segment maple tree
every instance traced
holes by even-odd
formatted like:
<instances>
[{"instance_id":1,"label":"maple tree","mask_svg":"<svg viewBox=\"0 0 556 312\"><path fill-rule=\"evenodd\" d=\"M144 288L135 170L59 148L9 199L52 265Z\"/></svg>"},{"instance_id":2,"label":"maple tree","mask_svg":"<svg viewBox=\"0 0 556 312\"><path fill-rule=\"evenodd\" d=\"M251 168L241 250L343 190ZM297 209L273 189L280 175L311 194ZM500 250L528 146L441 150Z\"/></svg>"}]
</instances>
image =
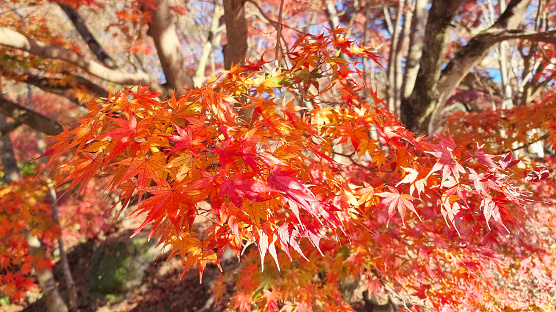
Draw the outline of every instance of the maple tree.
<instances>
[{"instance_id":1,"label":"maple tree","mask_svg":"<svg viewBox=\"0 0 556 312\"><path fill-rule=\"evenodd\" d=\"M171 255L184 257L185 271L196 264L201 276L208 262L218 263L225 249L229 246L239 257L248 244L256 244L263 272L239 282L234 308L248 311L254 302L270 309L276 308L276 297L298 310L313 309L351 310L336 286L343 273L364 278L370 290L376 293L386 281L395 282L394 289L402 289L422 300L419 304L411 303L420 309L448 307L485 308L483 300L469 300L464 294L484 292L496 299L500 294L483 279L493 263L502 266L498 256L476 231L503 236L522 209L528 198L508 181L515 178L511 170L516 163L510 153L502 157L487 154L482 145L472 149L458 147L451 137L440 137L436 145L407 131L371 89L366 89L359 70L339 56L376 59L374 54L341 35L344 30L338 29L329 36L300 36L289 56L293 67L270 75L260 70L262 62L235 67L183 95L161 102L154 100L161 95L144 87L119 91L105 101L86 104L91 112L80 120L78 126L55 137L58 142L46 153L52 162L69 150L73 150L68 179L73 187L86 182L100 174L111 176L109 192L121 191L125 204L137 195L140 202L134 214L143 214L147 217L136 233L151 223L150 237L159 237L160 243L171 248ZM257 290L265 277L264 264L267 252L280 268L279 249L297 264L306 261L323 263L325 280L322 287L307 285L314 276L314 271L298 267L310 280L290 279L265 285L265 295L258 299ZM342 95L334 105L320 103L319 96L330 91ZM192 225L199 216L209 219L212 225L199 234ZM254 108L252 119L240 119L238 105ZM315 106L310 111L296 104L296 95L301 95ZM357 95L366 90L373 96L370 104ZM199 210L199 203L210 201L209 210ZM350 251L343 255L337 249L343 245ZM342 163L336 156L348 159L347 165ZM372 138L370 129L376 129L376 138ZM244 273L253 272L247 264ZM343 153L333 151L343 146ZM371 172L375 177L364 177Z\"/></svg>"},{"instance_id":2,"label":"maple tree","mask_svg":"<svg viewBox=\"0 0 556 312\"><path fill-rule=\"evenodd\" d=\"M10 1L3 8L0 31L2 87L13 92L12 82L29 84L86 106L86 113L74 113L63 123L68 125L84 114L74 126L62 127L53 109L40 111L0 97L0 111L15 120L1 129L3 133L24 124L48 134L58 134L47 154L51 168L62 166L53 176L70 194L75 187L93 193L103 188L95 185L100 175L107 179L107 191L121 196L124 206L137 199L139 203L133 215L146 219L136 232L145 228L176 256L183 258L184 270L196 266L202 276L207 263L219 264L224 251L230 247L243 262L238 272L224 274L213 288L216 297L224 293L227 279L233 281L234 289L230 310L347 310L377 307L381 304L405 310L462 310L547 309L554 304L554 250L551 200L553 159L549 157L530 161L516 150L540 142L553 147L554 95L546 91L534 105L526 105L553 82L550 56L554 39L552 1L541 1L530 7L531 1L431 1L378 2L374 1L306 1L284 6L284 1L177 4L171 1L130 1L112 7L101 1L36 2ZM18 300L33 284L29 278L31 256L25 249L28 227L3 233L18 258L2 258L2 290ZM4 229L21 220L48 220L44 201L46 188L37 181L37 188L22 188L20 183L7 186L1 201L13 201L12 195L34 201L9 205L10 212L1 213ZM485 64L493 44L503 41L496 51L501 55L511 50L507 43L522 50L506 59L519 63L519 73L512 73L507 64ZM120 44L102 47L92 34L79 11L99 19L89 24L95 32L113 34ZM474 114L456 113L437 123L446 104L471 102ZM58 28L40 15L58 6L71 21ZM44 245L62 229L47 222L35 230ZM478 88L492 81L487 71L500 66L502 87ZM197 16L204 29L196 36L180 37L180 33L197 31L188 18ZM377 49L367 47L372 40L392 43L380 51L390 55L380 59ZM486 92L494 93L496 110L484 110ZM226 28L227 43L220 57L215 50ZM538 18L523 30L517 23L535 13ZM98 206L88 201L81 206L85 213ZM202 231L194 225L204 219L211 225ZM431 134L430 138L411 133L398 118L414 131ZM460 36L445 49L444 44L449 36ZM46 257L34 269L50 267ZM521 93L507 93L516 82ZM328 30L313 24L328 22ZM38 219L25 215L30 209ZM191 52L179 52L185 44ZM456 31L448 30L454 20Z\"/></svg>"}]
</instances>

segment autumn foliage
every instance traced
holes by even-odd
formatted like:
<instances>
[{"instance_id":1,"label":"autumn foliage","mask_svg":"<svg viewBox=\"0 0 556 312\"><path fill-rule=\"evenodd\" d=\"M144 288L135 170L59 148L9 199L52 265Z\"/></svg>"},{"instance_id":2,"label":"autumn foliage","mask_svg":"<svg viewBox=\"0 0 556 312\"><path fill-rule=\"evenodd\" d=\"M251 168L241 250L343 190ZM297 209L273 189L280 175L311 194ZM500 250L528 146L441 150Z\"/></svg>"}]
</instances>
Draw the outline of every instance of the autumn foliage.
<instances>
[{"instance_id":1,"label":"autumn foliage","mask_svg":"<svg viewBox=\"0 0 556 312\"><path fill-rule=\"evenodd\" d=\"M54 226L50 214L50 207L45 199L47 187L39 181L34 181L33 177L28 177L1 188L0 195L2 205L0 211L0 249L0 274L1 290L7 294L15 301L23 300L26 296L26 291L36 287L32 269L42 269L53 266L48 254L30 254L25 235L35 235L48 244L52 244L58 236L58 229Z\"/></svg>"},{"instance_id":2,"label":"autumn foliage","mask_svg":"<svg viewBox=\"0 0 556 312\"><path fill-rule=\"evenodd\" d=\"M499 251L501 245L526 225L522 217L530 205L524 189L516 187L524 182L529 171L515 169L518 162L509 150L501 156L491 155L485 145L467 142L462 146L448 134L439 134L432 138L414 135L390 112L371 86L365 85L359 65L363 59L377 60L376 54L343 36L344 30L336 29L329 35L301 35L287 56L293 66L276 68L272 73L263 70L264 60L242 66L238 65L181 96L159 101L160 94L144 86L119 91L102 100L88 103L89 113L70 129L55 137L56 141L46 154L51 165L68 152L73 155L67 166L69 188L83 186L99 176L109 177L107 191L120 193L125 204L137 199L139 203L134 215L146 219L136 232L149 227L151 236L170 248L172 255L182 257L185 271L196 264L201 280L206 263L219 263L223 253L229 246L243 262L231 305L239 311L293 309L297 311L353 311L341 287L350 279L362 283L368 293L380 298L397 294L406 298L405 307L417 311L450 309L454 311L482 309L501 310L505 308L543 307L550 299L529 302L499 285L508 268ZM201 219L210 221L210 226L199 233L194 224ZM214 286L215 294L222 294L224 285L223 281ZM547 178L538 172L540 181Z\"/></svg>"}]
</instances>

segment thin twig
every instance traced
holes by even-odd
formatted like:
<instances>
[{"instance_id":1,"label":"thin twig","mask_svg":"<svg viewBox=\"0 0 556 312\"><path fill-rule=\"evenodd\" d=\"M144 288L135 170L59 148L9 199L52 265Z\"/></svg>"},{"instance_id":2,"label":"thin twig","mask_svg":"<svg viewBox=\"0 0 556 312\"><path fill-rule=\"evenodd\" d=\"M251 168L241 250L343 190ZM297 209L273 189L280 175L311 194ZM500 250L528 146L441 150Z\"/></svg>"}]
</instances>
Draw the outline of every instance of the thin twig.
<instances>
[{"instance_id":1,"label":"thin twig","mask_svg":"<svg viewBox=\"0 0 556 312\"><path fill-rule=\"evenodd\" d=\"M368 170L371 174L377 178L381 179L383 182L387 182L387 180L377 175L376 174L372 168L366 166L361 164L355 160L354 161L353 157L355 154L356 153L349 154L345 154L333 151L332 150L332 154L333 154L345 157L352 162L355 166ZM381 171L384 172L386 171Z\"/></svg>"},{"instance_id":2,"label":"thin twig","mask_svg":"<svg viewBox=\"0 0 556 312\"><path fill-rule=\"evenodd\" d=\"M277 24L279 23L269 18L258 4L252 0L246 0L245 2L251 3L252 5L256 7L260 15L261 16L265 19L274 27L278 30L278 27L283 27L296 31L297 33L301 33L300 31L288 25L284 25L283 23ZM280 37L286 49L286 52L290 50L289 46L287 42L281 33L280 32ZM289 57L288 54L284 54L288 59L289 61Z\"/></svg>"},{"instance_id":3,"label":"thin twig","mask_svg":"<svg viewBox=\"0 0 556 312\"><path fill-rule=\"evenodd\" d=\"M515 151L524 148L541 141L547 139L549 135L549 133L547 133L543 135L536 140L529 142L515 148L510 149L509 151L507 150L499 154L505 154L509 152L510 151Z\"/></svg>"},{"instance_id":4,"label":"thin twig","mask_svg":"<svg viewBox=\"0 0 556 312\"><path fill-rule=\"evenodd\" d=\"M275 52L275 60L279 61L279 55L281 59L281 57L280 53L282 48L281 43L280 43L282 35L281 36L282 28L282 16L283 10L284 0L281 0L280 5L278 17L278 21L276 29L277 29L277 34Z\"/></svg>"}]
</instances>

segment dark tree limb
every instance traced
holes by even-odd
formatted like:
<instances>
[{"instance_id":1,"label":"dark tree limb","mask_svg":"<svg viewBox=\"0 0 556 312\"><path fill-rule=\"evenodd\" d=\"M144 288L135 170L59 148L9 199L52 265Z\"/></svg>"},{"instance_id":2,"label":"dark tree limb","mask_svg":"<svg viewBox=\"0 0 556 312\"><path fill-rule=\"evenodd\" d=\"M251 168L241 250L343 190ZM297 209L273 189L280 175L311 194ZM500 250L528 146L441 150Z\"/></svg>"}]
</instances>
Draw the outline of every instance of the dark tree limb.
<instances>
[{"instance_id":1,"label":"dark tree limb","mask_svg":"<svg viewBox=\"0 0 556 312\"><path fill-rule=\"evenodd\" d=\"M101 63L110 68L113 69L117 68L117 66L113 59L110 57L92 34L86 25L83 19L76 9L66 4L58 3L58 4L68 17L78 32L89 47L91 51Z\"/></svg>"},{"instance_id":2,"label":"dark tree limb","mask_svg":"<svg viewBox=\"0 0 556 312\"><path fill-rule=\"evenodd\" d=\"M0 96L0 113L26 125L36 130L49 135L56 135L64 131L61 124L54 120L22 106L16 103L6 99Z\"/></svg>"},{"instance_id":3,"label":"dark tree limb","mask_svg":"<svg viewBox=\"0 0 556 312\"><path fill-rule=\"evenodd\" d=\"M13 131L23 124L24 123L22 123L18 121L12 121L14 122L7 123L3 122L0 126L0 138L1 138Z\"/></svg>"},{"instance_id":4,"label":"dark tree limb","mask_svg":"<svg viewBox=\"0 0 556 312\"><path fill-rule=\"evenodd\" d=\"M46 78L33 75L27 75L27 77L19 81L30 84L48 92L67 97L71 100L75 102L76 98L71 87L66 85L65 87L62 83L62 79L58 78ZM98 97L108 97L109 93L107 90L100 86L85 78L78 76L72 76L72 79L75 79L75 86L83 88L90 93Z\"/></svg>"}]
</instances>

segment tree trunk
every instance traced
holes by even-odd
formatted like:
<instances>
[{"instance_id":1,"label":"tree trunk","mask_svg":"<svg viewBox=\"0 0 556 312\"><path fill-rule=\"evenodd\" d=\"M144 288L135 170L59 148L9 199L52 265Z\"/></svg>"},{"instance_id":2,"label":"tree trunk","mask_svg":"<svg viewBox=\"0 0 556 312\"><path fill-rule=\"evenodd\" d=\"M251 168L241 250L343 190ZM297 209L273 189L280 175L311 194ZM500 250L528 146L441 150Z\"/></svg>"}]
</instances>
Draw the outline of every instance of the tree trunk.
<instances>
[{"instance_id":1,"label":"tree trunk","mask_svg":"<svg viewBox=\"0 0 556 312\"><path fill-rule=\"evenodd\" d=\"M151 11L152 17L152 21L149 25L149 29L148 33L153 39L166 79L168 86L175 91L179 93L183 93L182 88L194 88L192 76L188 73L181 50L180 43L173 17L167 0L156 0L156 7Z\"/></svg>"},{"instance_id":2,"label":"tree trunk","mask_svg":"<svg viewBox=\"0 0 556 312\"><path fill-rule=\"evenodd\" d=\"M425 33L426 22L428 14L427 8L428 0L415 0L413 17L411 23L411 29L409 33L409 48L406 66L405 74L403 78L403 93L401 97L402 100L409 97L411 94L415 84L416 78L419 68L419 64L422 54L423 44L423 40Z\"/></svg>"},{"instance_id":3,"label":"tree trunk","mask_svg":"<svg viewBox=\"0 0 556 312\"><path fill-rule=\"evenodd\" d=\"M245 61L248 46L247 39L248 29L243 0L224 0L224 15L226 27L227 39L227 43L223 50L224 58L224 65L226 70L230 69L232 64L238 64Z\"/></svg>"},{"instance_id":4,"label":"tree trunk","mask_svg":"<svg viewBox=\"0 0 556 312\"><path fill-rule=\"evenodd\" d=\"M248 45L247 39L248 29L247 21L245 15L244 0L224 0L224 15L227 37L227 44L223 47L224 61L224 66L226 70L230 70L232 65L244 63L245 61ZM252 118L253 108L241 109L238 116L244 120L249 120ZM241 108L242 104L235 104L235 108Z\"/></svg>"},{"instance_id":5,"label":"tree trunk","mask_svg":"<svg viewBox=\"0 0 556 312\"><path fill-rule=\"evenodd\" d=\"M35 271L41 292L45 300L45 304L49 312L68 312L68 308L62 298L58 290L52 270L48 269L36 270ZM30 235L32 234L27 233L26 240L29 245L29 251L33 258L40 257L45 254L40 242L37 237Z\"/></svg>"},{"instance_id":6,"label":"tree trunk","mask_svg":"<svg viewBox=\"0 0 556 312\"><path fill-rule=\"evenodd\" d=\"M427 133L429 121L433 113L437 106L439 93L437 86L441 73L447 37L450 25L458 9L465 0L434 0L428 15L425 36L423 43L422 55L418 72L413 91L410 97L402 100L401 105L401 118L403 123L411 130L418 133Z\"/></svg>"},{"instance_id":7,"label":"tree trunk","mask_svg":"<svg viewBox=\"0 0 556 312\"><path fill-rule=\"evenodd\" d=\"M491 27L481 32L470 40L447 64L443 70L444 47L450 24L463 0L450 1L446 0L434 0L427 21L426 34L420 66L415 85L411 96L402 101L402 120L409 129L417 133L428 134L430 125L437 112L448 99L452 92L473 67L478 64L496 43L506 40L519 38L533 40L551 42L555 39L553 32L529 32L516 29L523 19L531 0L511 0L506 9Z\"/></svg>"}]
</instances>

